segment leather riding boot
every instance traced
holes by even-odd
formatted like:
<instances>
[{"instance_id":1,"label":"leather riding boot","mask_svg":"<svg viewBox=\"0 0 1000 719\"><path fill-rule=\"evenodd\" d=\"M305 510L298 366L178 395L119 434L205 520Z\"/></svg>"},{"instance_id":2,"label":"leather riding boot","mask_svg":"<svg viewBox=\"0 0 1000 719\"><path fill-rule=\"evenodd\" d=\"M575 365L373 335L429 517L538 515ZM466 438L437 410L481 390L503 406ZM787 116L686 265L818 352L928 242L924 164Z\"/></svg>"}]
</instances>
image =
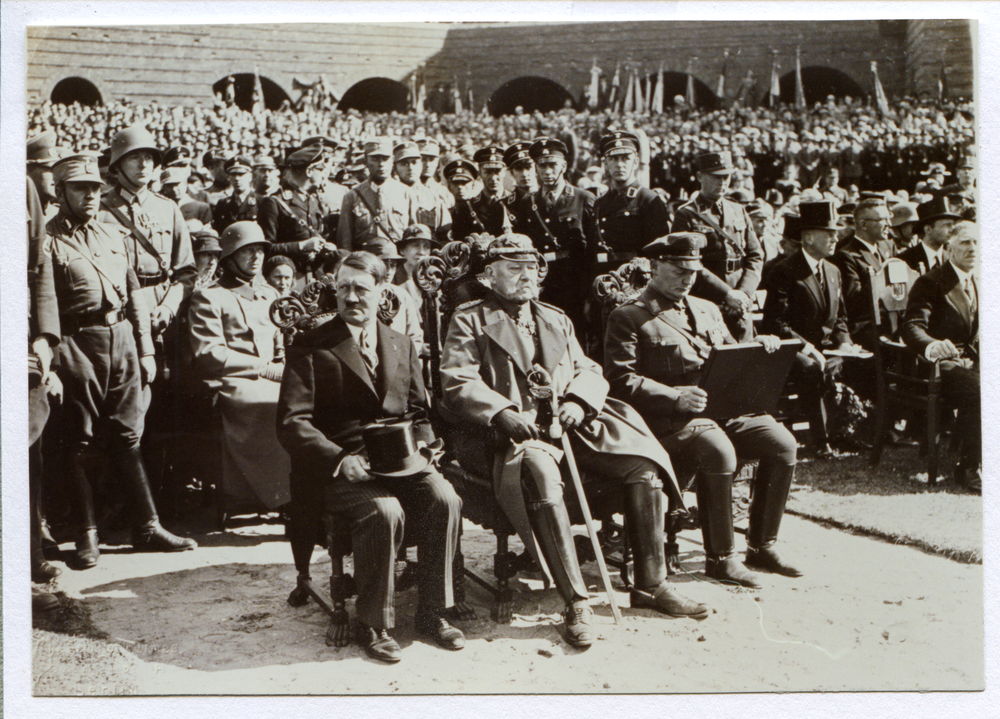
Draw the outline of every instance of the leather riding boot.
<instances>
[{"instance_id":1,"label":"leather riding boot","mask_svg":"<svg viewBox=\"0 0 1000 719\"><path fill-rule=\"evenodd\" d=\"M749 513L748 546L746 565L753 568L792 577L802 576L801 571L783 561L778 555L773 547L777 537L794 472L794 466L781 462L764 459L759 466Z\"/></svg>"},{"instance_id":2,"label":"leather riding boot","mask_svg":"<svg viewBox=\"0 0 1000 719\"><path fill-rule=\"evenodd\" d=\"M197 547L195 540L178 537L164 529L160 524L140 448L136 447L123 453L122 466L125 482L131 493L133 517L132 544L134 549L141 551L155 551L172 552L193 549Z\"/></svg>"},{"instance_id":3,"label":"leather riding boot","mask_svg":"<svg viewBox=\"0 0 1000 719\"><path fill-rule=\"evenodd\" d=\"M76 543L76 551L72 560L74 568L84 570L94 567L98 563L99 555L97 527L92 488L87 475L87 449L79 449L71 452L69 457L70 475L78 517L78 531Z\"/></svg>"},{"instance_id":4,"label":"leather riding boot","mask_svg":"<svg viewBox=\"0 0 1000 719\"><path fill-rule=\"evenodd\" d=\"M708 606L679 596L671 589L666 580L663 496L661 488L648 482L635 482L624 485L624 510L629 542L632 548L634 567L634 586L630 591L630 603L633 608L650 608L673 617L689 616L693 618L705 618L708 614Z\"/></svg>"},{"instance_id":5,"label":"leather riding boot","mask_svg":"<svg viewBox=\"0 0 1000 719\"><path fill-rule=\"evenodd\" d=\"M734 548L734 534L732 516L732 473L715 473L701 472L697 479L696 493L706 554L705 573L707 577L721 581L734 583L750 588L759 588L760 585L753 573L746 570L736 559Z\"/></svg>"}]
</instances>

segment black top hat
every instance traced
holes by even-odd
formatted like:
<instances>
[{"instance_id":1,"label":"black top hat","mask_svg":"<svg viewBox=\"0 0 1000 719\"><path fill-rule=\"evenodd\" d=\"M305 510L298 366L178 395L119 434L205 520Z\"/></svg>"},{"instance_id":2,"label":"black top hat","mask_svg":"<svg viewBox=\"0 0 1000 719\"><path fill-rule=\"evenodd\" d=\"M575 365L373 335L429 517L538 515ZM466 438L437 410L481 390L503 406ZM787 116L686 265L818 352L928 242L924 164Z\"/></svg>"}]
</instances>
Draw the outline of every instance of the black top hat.
<instances>
[{"instance_id":1,"label":"black top hat","mask_svg":"<svg viewBox=\"0 0 1000 719\"><path fill-rule=\"evenodd\" d=\"M693 232L677 232L661 237L644 247L641 251L641 255L650 258L669 262L685 269L694 270L702 270L701 251L707 244L707 240L704 234Z\"/></svg>"},{"instance_id":2,"label":"black top hat","mask_svg":"<svg viewBox=\"0 0 1000 719\"><path fill-rule=\"evenodd\" d=\"M917 206L918 221L914 228L914 232L918 234L922 233L926 225L940 219L947 219L962 220L961 216L953 212L947 196L940 196Z\"/></svg>"},{"instance_id":3,"label":"black top hat","mask_svg":"<svg viewBox=\"0 0 1000 719\"><path fill-rule=\"evenodd\" d=\"M815 202L803 202L799 204L800 230L813 229L822 229L836 231L843 228L843 224L839 221L834 201L817 201Z\"/></svg>"},{"instance_id":4,"label":"black top hat","mask_svg":"<svg viewBox=\"0 0 1000 719\"><path fill-rule=\"evenodd\" d=\"M440 441L418 449L413 434L413 423L411 419L403 419L391 422L379 422L370 425L363 430L362 435L370 466L369 471L374 476L387 478L406 477L422 472L431 464L436 451L441 445Z\"/></svg>"},{"instance_id":5,"label":"black top hat","mask_svg":"<svg viewBox=\"0 0 1000 719\"><path fill-rule=\"evenodd\" d=\"M788 214L784 216L784 220L782 232L782 236L786 239L794 243L799 243L801 239L801 218L797 215Z\"/></svg>"}]
</instances>

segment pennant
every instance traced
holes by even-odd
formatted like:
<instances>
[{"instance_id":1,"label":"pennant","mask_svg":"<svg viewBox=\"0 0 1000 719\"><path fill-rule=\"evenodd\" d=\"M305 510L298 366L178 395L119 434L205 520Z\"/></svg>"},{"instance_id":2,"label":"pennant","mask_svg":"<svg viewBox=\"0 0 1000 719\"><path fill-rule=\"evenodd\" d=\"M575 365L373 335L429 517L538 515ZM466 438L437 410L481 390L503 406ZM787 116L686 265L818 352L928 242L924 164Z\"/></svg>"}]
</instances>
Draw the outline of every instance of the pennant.
<instances>
[{"instance_id":1,"label":"pennant","mask_svg":"<svg viewBox=\"0 0 1000 719\"><path fill-rule=\"evenodd\" d=\"M779 66L776 55L772 63L770 86L769 91L769 106L773 108L777 107L780 102Z\"/></svg>"},{"instance_id":2,"label":"pennant","mask_svg":"<svg viewBox=\"0 0 1000 719\"><path fill-rule=\"evenodd\" d=\"M663 109L663 97L664 87L663 64L661 61L657 75L656 86L653 95L651 106L651 111L662 115Z\"/></svg>"},{"instance_id":3,"label":"pennant","mask_svg":"<svg viewBox=\"0 0 1000 719\"><path fill-rule=\"evenodd\" d=\"M686 102L689 107L693 108L696 106L695 95L694 77L691 72L692 68L692 60L688 59L686 71L687 77L687 81L685 97Z\"/></svg>"},{"instance_id":4,"label":"pennant","mask_svg":"<svg viewBox=\"0 0 1000 719\"><path fill-rule=\"evenodd\" d=\"M800 49L796 48L796 53L795 90L795 107L801 109L805 109L806 105L801 70Z\"/></svg>"},{"instance_id":5,"label":"pennant","mask_svg":"<svg viewBox=\"0 0 1000 719\"><path fill-rule=\"evenodd\" d=\"M878 75L877 65L877 61L871 61L871 68L875 99L876 105L878 110L881 115L885 116L890 114L890 110L886 96Z\"/></svg>"},{"instance_id":6,"label":"pennant","mask_svg":"<svg viewBox=\"0 0 1000 719\"><path fill-rule=\"evenodd\" d=\"M628 83L624 103L622 108L622 112L628 113L633 111L634 107L634 87L635 75L630 70L628 73Z\"/></svg>"},{"instance_id":7,"label":"pennant","mask_svg":"<svg viewBox=\"0 0 1000 719\"><path fill-rule=\"evenodd\" d=\"M615 113L619 111L620 95L620 62L617 62L616 69L612 82L608 103L608 107L612 109Z\"/></svg>"},{"instance_id":8,"label":"pennant","mask_svg":"<svg viewBox=\"0 0 1000 719\"><path fill-rule=\"evenodd\" d=\"M596 58L595 57L590 71L591 77L590 83L588 91L587 106L592 110L597 110L599 105L599 87L600 77L602 73L601 69L598 67Z\"/></svg>"},{"instance_id":9,"label":"pennant","mask_svg":"<svg viewBox=\"0 0 1000 719\"><path fill-rule=\"evenodd\" d=\"M259 68L255 65L254 72L254 83L251 110L252 114L257 115L261 113L265 109L263 89L259 73Z\"/></svg>"},{"instance_id":10,"label":"pennant","mask_svg":"<svg viewBox=\"0 0 1000 719\"><path fill-rule=\"evenodd\" d=\"M716 94L721 101L725 98L726 86L727 65L729 54L729 49L725 50L721 69L718 81Z\"/></svg>"}]
</instances>

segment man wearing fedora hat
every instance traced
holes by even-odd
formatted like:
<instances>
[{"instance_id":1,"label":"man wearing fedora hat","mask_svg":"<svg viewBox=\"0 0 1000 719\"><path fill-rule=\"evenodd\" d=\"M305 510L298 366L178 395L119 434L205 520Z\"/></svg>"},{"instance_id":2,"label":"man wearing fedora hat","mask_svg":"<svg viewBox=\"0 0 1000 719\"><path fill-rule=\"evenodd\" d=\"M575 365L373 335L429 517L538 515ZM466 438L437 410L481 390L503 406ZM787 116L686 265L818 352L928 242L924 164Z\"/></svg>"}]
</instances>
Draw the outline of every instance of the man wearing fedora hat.
<instances>
[{"instance_id":1,"label":"man wearing fedora hat","mask_svg":"<svg viewBox=\"0 0 1000 719\"><path fill-rule=\"evenodd\" d=\"M79 530L73 562L79 570L96 566L100 555L92 484L99 460L94 440L100 430L109 431L112 458L118 465L130 503L133 547L139 550L180 551L197 547L195 541L174 536L160 525L139 443L143 433L145 409L142 389L156 376L149 317L134 269L133 246L127 241L128 232L119 225L99 221L102 183L94 156L74 154L59 161L53 168L61 211L48 225L62 338L59 344L58 361L65 394L64 405L70 478Z\"/></svg>"},{"instance_id":2,"label":"man wearing fedora hat","mask_svg":"<svg viewBox=\"0 0 1000 719\"><path fill-rule=\"evenodd\" d=\"M391 175L393 167L393 148L391 140L385 136L368 140L364 145L365 159L370 177L346 194L343 201L337 235L337 244L341 249L356 250L377 236L397 243L405 229L416 221L417 200L409 188Z\"/></svg>"},{"instance_id":3,"label":"man wearing fedora hat","mask_svg":"<svg viewBox=\"0 0 1000 719\"><path fill-rule=\"evenodd\" d=\"M545 440L547 427L558 421L570 434L579 468L622 480L629 537L636 559L636 578L631 593L632 607L650 607L667 615L705 618L708 608L679 596L667 585L663 533L663 491L681 498L669 459L639 416L628 405L607 396L608 386L598 365L583 354L570 319L556 307L538 301L540 255L526 236L508 235L493 242L488 249L486 273L492 286L488 297L459 306L452 317L442 357L441 370L445 416L455 424L455 451L464 467L493 477L497 500L536 562L550 573L566 606L564 616L567 642L582 649L593 643L588 589L582 577L571 534L560 467L561 451ZM547 372L557 408L533 395L531 376Z\"/></svg>"},{"instance_id":4,"label":"man wearing fedora hat","mask_svg":"<svg viewBox=\"0 0 1000 719\"><path fill-rule=\"evenodd\" d=\"M308 546L310 552L324 511L334 511L351 529L358 597L356 607L360 624L359 641L371 657L388 662L399 662L400 648L390 634L396 623L394 607L395 559L405 533L416 537L419 557L416 627L445 649L462 649L465 637L444 618L445 610L454 604L452 570L461 519L461 501L451 486L427 460L435 437L427 419L413 423L413 442L394 440L390 446L410 449L387 458L366 442L365 431L374 424L391 424L428 409L419 356L411 340L377 321L377 308L387 280L385 264L368 252L353 252L344 261L334 278L338 312L335 318L301 335L288 350L278 409L278 437L292 459L292 532L300 539L292 547ZM423 461L410 451L422 442Z\"/></svg>"},{"instance_id":5,"label":"man wearing fedora hat","mask_svg":"<svg viewBox=\"0 0 1000 719\"><path fill-rule=\"evenodd\" d=\"M941 188L937 195L947 197L951 200L953 208L966 220L976 220L976 204L975 200L976 178L976 159L974 155L964 155L957 165L956 172L957 182Z\"/></svg>"},{"instance_id":6,"label":"man wearing fedora hat","mask_svg":"<svg viewBox=\"0 0 1000 719\"><path fill-rule=\"evenodd\" d=\"M185 167L165 167L160 176L160 193L177 203L186 222L195 219L199 225L212 225L213 212L208 203L199 201L190 196L187 191L188 180L190 175L190 169Z\"/></svg>"},{"instance_id":7,"label":"man wearing fedora hat","mask_svg":"<svg viewBox=\"0 0 1000 719\"><path fill-rule=\"evenodd\" d=\"M769 273L766 282L767 296L763 311L762 331L773 334L783 339L795 338L803 341L805 346L797 355L791 377L797 377L809 422L813 444L818 456L833 456L828 439L823 391L839 372L841 361L839 357L825 357L822 350L851 350L855 348L847 329L847 319L839 269L828 260L834 253L840 226L833 201L800 203L799 216L793 221L799 249L775 265Z\"/></svg>"},{"instance_id":8,"label":"man wearing fedora hat","mask_svg":"<svg viewBox=\"0 0 1000 719\"><path fill-rule=\"evenodd\" d=\"M921 204L917 208L918 220L914 227L914 235L919 237L919 242L898 255L908 266L922 274L939 266L946 261L945 250L951 228L963 218L952 207L949 197L943 195Z\"/></svg>"},{"instance_id":9,"label":"man wearing fedora hat","mask_svg":"<svg viewBox=\"0 0 1000 719\"><path fill-rule=\"evenodd\" d=\"M285 160L282 176L278 190L272 194L258 199L257 222L261 227L268 242L268 256L279 254L297 259L301 268L326 249L328 239L323 236L323 216L317 199L309 191L313 181L310 175L310 168L322 166L323 162L322 147L310 146L292 152Z\"/></svg>"},{"instance_id":10,"label":"man wearing fedora hat","mask_svg":"<svg viewBox=\"0 0 1000 719\"><path fill-rule=\"evenodd\" d=\"M732 482L737 466L737 457L760 461L749 511L746 566L797 578L801 573L774 550L796 462L797 443L789 431L765 413L732 418L721 424L697 415L706 408L708 396L698 385L703 367L713 347L735 343L714 303L689 295L702 268L701 252L708 242L700 233L685 232L666 235L642 249L653 263L650 282L639 296L610 313L605 340L606 374L612 395L636 408L677 466L694 472L706 558L706 577L759 589L759 579L736 560L732 512ZM779 338L762 334L754 339L770 352L778 348Z\"/></svg>"},{"instance_id":11,"label":"man wearing fedora hat","mask_svg":"<svg viewBox=\"0 0 1000 719\"><path fill-rule=\"evenodd\" d=\"M738 340L745 341L752 337L752 323L750 313L752 298L759 285L764 258L759 242L746 209L724 197L735 169L729 151L702 153L695 158L695 170L700 189L692 200L678 208L670 232L695 232L705 235L707 242L704 267L694 291L695 295L717 302L723 308L728 328Z\"/></svg>"}]
</instances>

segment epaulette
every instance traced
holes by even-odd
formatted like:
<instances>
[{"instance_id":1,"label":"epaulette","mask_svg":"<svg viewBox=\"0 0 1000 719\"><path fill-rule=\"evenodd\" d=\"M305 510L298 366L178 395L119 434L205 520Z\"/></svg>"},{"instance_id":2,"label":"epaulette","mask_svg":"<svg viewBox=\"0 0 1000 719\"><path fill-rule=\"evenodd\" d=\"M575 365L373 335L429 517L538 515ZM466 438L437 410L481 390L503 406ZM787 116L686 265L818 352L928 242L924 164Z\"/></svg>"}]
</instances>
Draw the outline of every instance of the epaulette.
<instances>
[{"instance_id":1,"label":"epaulette","mask_svg":"<svg viewBox=\"0 0 1000 719\"><path fill-rule=\"evenodd\" d=\"M516 194L512 193L501 198L502 202L508 205L513 205L517 198Z\"/></svg>"},{"instance_id":2,"label":"epaulette","mask_svg":"<svg viewBox=\"0 0 1000 719\"><path fill-rule=\"evenodd\" d=\"M637 196L639 192L638 188L634 187L627 188L626 196L629 198L633 198Z\"/></svg>"},{"instance_id":3,"label":"epaulette","mask_svg":"<svg viewBox=\"0 0 1000 719\"><path fill-rule=\"evenodd\" d=\"M461 311L480 305L483 301L483 299L479 299L477 300L473 300L463 303L455 308L455 312Z\"/></svg>"}]
</instances>

